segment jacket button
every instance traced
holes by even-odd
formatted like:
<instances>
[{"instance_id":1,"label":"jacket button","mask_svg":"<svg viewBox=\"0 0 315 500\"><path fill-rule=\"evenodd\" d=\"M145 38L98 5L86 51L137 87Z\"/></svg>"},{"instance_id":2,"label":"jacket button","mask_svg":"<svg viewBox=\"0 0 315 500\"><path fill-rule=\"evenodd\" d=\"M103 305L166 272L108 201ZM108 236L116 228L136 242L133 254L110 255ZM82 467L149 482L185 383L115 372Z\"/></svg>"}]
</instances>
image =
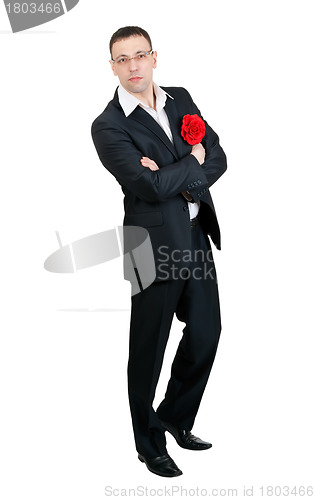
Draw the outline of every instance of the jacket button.
<instances>
[{"instance_id":1,"label":"jacket button","mask_svg":"<svg viewBox=\"0 0 315 500\"><path fill-rule=\"evenodd\" d=\"M186 211L190 210L189 209L188 206L184 205L186 206L183 206L183 210Z\"/></svg>"}]
</instances>

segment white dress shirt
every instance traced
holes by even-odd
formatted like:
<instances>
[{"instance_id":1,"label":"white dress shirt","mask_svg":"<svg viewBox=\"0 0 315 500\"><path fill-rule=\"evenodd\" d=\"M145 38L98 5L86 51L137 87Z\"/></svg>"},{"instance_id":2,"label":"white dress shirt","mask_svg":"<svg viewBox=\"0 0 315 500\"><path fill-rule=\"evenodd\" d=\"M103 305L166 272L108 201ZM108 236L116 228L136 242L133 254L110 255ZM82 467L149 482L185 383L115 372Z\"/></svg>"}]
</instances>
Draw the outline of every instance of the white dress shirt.
<instances>
[{"instance_id":1,"label":"white dress shirt","mask_svg":"<svg viewBox=\"0 0 315 500\"><path fill-rule=\"evenodd\" d=\"M118 94L119 102L123 110L126 117L130 115L138 105L153 117L156 122L160 125L172 143L173 143L173 139L168 117L164 109L167 97L175 99L153 82L156 101L156 110L145 104L121 86L118 87ZM188 206L190 215L190 220L196 217L199 211L199 203L194 203L188 202Z\"/></svg>"}]
</instances>

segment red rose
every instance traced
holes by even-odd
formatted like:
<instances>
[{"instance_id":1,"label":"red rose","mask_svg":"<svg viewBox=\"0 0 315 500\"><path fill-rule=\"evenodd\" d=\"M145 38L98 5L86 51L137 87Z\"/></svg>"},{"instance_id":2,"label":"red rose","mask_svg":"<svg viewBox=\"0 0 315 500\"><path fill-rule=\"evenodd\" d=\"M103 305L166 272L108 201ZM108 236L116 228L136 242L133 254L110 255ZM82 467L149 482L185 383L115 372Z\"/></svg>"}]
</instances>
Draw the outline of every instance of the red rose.
<instances>
[{"instance_id":1,"label":"red rose","mask_svg":"<svg viewBox=\"0 0 315 500\"><path fill-rule=\"evenodd\" d=\"M203 138L205 134L205 123L197 114L191 115L188 114L183 117L183 121L181 131L182 136L190 145L194 145L200 143Z\"/></svg>"}]
</instances>

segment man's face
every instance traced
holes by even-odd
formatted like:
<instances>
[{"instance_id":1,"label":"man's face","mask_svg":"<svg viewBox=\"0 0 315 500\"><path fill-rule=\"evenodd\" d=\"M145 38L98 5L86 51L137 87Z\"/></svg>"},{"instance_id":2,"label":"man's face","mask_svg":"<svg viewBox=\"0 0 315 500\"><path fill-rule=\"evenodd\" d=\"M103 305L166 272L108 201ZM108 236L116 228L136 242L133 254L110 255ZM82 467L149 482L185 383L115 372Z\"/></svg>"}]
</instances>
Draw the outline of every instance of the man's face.
<instances>
[{"instance_id":1,"label":"man's face","mask_svg":"<svg viewBox=\"0 0 315 500\"><path fill-rule=\"evenodd\" d=\"M125 62L122 64L110 61L114 75L118 77L121 84L126 90L133 94L145 93L148 88L152 87L153 75L153 70L156 66L157 58L156 52L153 53L139 60L135 56L142 52L150 52L151 48L149 42L142 36L132 36L132 37L115 42L112 47L112 57L115 61L123 57L125 58ZM126 58L134 58L130 60L126 60Z\"/></svg>"}]
</instances>

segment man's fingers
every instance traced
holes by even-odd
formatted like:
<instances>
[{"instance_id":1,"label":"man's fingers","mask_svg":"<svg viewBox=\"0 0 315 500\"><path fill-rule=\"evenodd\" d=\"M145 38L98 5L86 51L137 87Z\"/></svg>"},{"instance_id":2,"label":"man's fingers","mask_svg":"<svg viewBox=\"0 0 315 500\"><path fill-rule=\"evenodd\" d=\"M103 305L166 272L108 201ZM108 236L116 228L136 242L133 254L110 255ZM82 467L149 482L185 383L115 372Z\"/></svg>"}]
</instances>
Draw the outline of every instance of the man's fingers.
<instances>
[{"instance_id":1,"label":"man's fingers","mask_svg":"<svg viewBox=\"0 0 315 500\"><path fill-rule=\"evenodd\" d=\"M152 170L157 170L159 169L155 162L149 158L147 157L143 157L141 160L141 162L142 166L150 168Z\"/></svg>"},{"instance_id":2,"label":"man's fingers","mask_svg":"<svg viewBox=\"0 0 315 500\"><path fill-rule=\"evenodd\" d=\"M144 165L144 164L142 165L146 168L149 168L150 170L155 171L159 169L157 166L153 165Z\"/></svg>"}]
</instances>

